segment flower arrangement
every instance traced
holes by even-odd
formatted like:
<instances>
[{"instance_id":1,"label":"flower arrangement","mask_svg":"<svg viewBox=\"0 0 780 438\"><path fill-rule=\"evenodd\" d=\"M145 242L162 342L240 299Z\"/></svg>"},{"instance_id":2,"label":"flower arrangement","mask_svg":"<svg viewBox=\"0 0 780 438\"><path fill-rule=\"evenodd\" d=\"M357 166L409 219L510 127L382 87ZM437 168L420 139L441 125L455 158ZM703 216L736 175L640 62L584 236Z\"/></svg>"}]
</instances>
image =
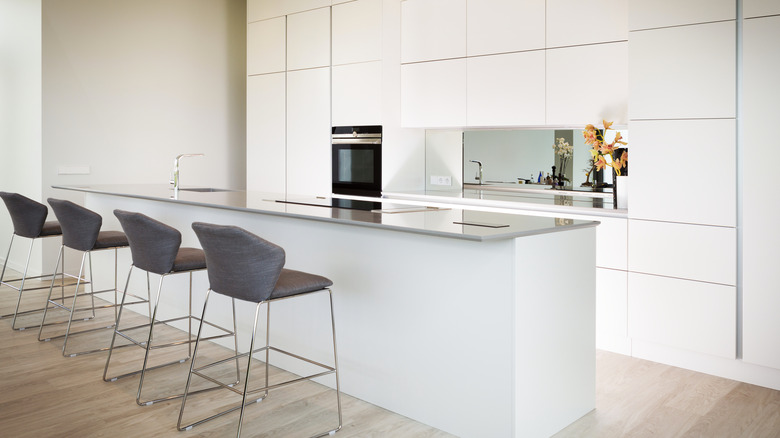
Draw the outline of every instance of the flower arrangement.
<instances>
[{"instance_id":1,"label":"flower arrangement","mask_svg":"<svg viewBox=\"0 0 780 438\"><path fill-rule=\"evenodd\" d=\"M560 156L559 180L560 179L564 178L566 166L568 162L571 158L573 154L573 147L563 138L556 138L557 143L553 144L553 148L556 155Z\"/></svg>"},{"instance_id":2,"label":"flower arrangement","mask_svg":"<svg viewBox=\"0 0 780 438\"><path fill-rule=\"evenodd\" d=\"M591 153L593 157L593 166L597 170L601 170L607 167L613 168L619 177L621 174L621 169L627 168L628 154L625 150L619 158L615 158L615 151L623 145L628 145L622 138L621 133L617 130L613 141L610 143L605 142L605 137L613 122L603 121L603 132L601 132L591 124L588 124L583 132L583 136L586 144L592 146Z\"/></svg>"}]
</instances>

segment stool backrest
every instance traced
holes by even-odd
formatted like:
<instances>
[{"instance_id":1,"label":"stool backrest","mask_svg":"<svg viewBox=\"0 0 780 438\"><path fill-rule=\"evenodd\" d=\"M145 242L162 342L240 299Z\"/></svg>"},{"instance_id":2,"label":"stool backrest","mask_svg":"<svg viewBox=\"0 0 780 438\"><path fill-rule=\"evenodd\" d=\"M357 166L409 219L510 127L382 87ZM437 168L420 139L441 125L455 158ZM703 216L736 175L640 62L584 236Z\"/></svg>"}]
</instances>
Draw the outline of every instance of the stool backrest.
<instances>
[{"instance_id":1,"label":"stool backrest","mask_svg":"<svg viewBox=\"0 0 780 438\"><path fill-rule=\"evenodd\" d=\"M280 247L236 226L226 226L196 222L191 225L200 242L205 254L209 280L211 289L221 294L252 302L259 302L267 300L273 291L285 263L285 250Z\"/></svg>"},{"instance_id":2,"label":"stool backrest","mask_svg":"<svg viewBox=\"0 0 780 438\"><path fill-rule=\"evenodd\" d=\"M116 209L113 214L118 218L124 232L127 237L130 247L133 265L147 271L162 275L171 272L181 244L181 233L174 228L140 213Z\"/></svg>"},{"instance_id":3,"label":"stool backrest","mask_svg":"<svg viewBox=\"0 0 780 438\"><path fill-rule=\"evenodd\" d=\"M78 205L70 201L51 198L47 200L51 206L61 226L62 232L63 245L76 250L87 251L93 249L102 225L102 217L98 214L84 207Z\"/></svg>"},{"instance_id":4,"label":"stool backrest","mask_svg":"<svg viewBox=\"0 0 780 438\"><path fill-rule=\"evenodd\" d=\"M48 213L48 208L44 205L17 193L0 192L0 196L5 203L11 217L14 228L14 233L20 236L30 238L35 238L40 235Z\"/></svg>"}]
</instances>

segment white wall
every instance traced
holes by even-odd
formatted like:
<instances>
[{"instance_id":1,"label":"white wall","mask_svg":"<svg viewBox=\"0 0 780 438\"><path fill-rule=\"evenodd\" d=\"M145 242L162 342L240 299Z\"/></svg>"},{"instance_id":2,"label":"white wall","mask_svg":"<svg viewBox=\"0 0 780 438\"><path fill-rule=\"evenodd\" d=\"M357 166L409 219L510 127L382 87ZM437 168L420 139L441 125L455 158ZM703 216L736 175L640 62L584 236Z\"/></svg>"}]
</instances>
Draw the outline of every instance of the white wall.
<instances>
[{"instance_id":1,"label":"white wall","mask_svg":"<svg viewBox=\"0 0 780 438\"><path fill-rule=\"evenodd\" d=\"M181 184L189 185L243 188L245 184L245 87L246 2L239 0L218 0L195 2L184 0L144 0L129 2L108 2L97 0L44 1L43 8L43 196L62 195L49 189L52 184L117 183L168 183L174 157L181 153L205 153L207 157L184 159L181 169ZM61 166L89 166L89 175L58 175Z\"/></svg>"},{"instance_id":2,"label":"white wall","mask_svg":"<svg viewBox=\"0 0 780 438\"><path fill-rule=\"evenodd\" d=\"M40 201L41 195L41 10L41 0L0 0L0 162L3 168L0 174L0 190L19 193ZM0 257L5 258L13 227L4 206L0 210ZM23 268L28 243L17 238L17 244L10 258L9 266L18 270ZM37 245L31 264L31 270L37 274L41 271L41 247Z\"/></svg>"}]
</instances>

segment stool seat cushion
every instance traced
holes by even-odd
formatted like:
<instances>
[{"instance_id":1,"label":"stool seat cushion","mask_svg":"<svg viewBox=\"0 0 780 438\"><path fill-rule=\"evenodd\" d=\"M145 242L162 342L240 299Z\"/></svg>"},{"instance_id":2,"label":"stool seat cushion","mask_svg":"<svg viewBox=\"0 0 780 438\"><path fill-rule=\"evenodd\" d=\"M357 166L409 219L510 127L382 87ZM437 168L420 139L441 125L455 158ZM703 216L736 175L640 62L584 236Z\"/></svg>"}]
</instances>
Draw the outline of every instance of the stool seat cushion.
<instances>
[{"instance_id":1,"label":"stool seat cushion","mask_svg":"<svg viewBox=\"0 0 780 438\"><path fill-rule=\"evenodd\" d=\"M54 236L61 235L62 231L59 222L55 221L49 221L44 223L40 235L41 237L46 236Z\"/></svg>"},{"instance_id":2,"label":"stool seat cushion","mask_svg":"<svg viewBox=\"0 0 780 438\"><path fill-rule=\"evenodd\" d=\"M271 294L270 299L275 299L297 295L320 290L332 286L333 282L327 278L317 275L307 273L295 270L283 269Z\"/></svg>"},{"instance_id":3,"label":"stool seat cushion","mask_svg":"<svg viewBox=\"0 0 780 438\"><path fill-rule=\"evenodd\" d=\"M122 247L129 246L129 243L125 233L118 231L99 231L97 239L92 249L101 249L117 247Z\"/></svg>"},{"instance_id":4,"label":"stool seat cushion","mask_svg":"<svg viewBox=\"0 0 780 438\"><path fill-rule=\"evenodd\" d=\"M196 248L182 247L179 250L174 261L172 272L179 272L197 270L206 268L206 260L204 250Z\"/></svg>"}]
</instances>

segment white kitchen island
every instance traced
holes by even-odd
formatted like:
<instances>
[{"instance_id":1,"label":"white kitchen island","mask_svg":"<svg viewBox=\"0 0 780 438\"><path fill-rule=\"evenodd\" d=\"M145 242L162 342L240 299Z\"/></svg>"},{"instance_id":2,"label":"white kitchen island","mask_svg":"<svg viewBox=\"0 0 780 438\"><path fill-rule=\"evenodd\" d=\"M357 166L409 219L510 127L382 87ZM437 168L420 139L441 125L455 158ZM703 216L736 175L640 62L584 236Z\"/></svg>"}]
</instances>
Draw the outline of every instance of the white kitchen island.
<instances>
[{"instance_id":1,"label":"white kitchen island","mask_svg":"<svg viewBox=\"0 0 780 438\"><path fill-rule=\"evenodd\" d=\"M429 209L387 202L374 212L276 202L280 196L244 191L202 192L180 191L176 200L165 185L107 185L54 188L85 193L85 206L102 214L105 229L120 227L111 211L117 208L144 213L181 230L184 246L199 246L190 225L195 221L238 225L286 248L288 267L332 278L341 382L343 392L461 437L543 437L552 435L595 407L595 227L598 223L454 209ZM324 296L274 307L272 338L283 347L328 363L330 338ZM195 303L200 303L208 285L205 275L196 277ZM239 312L242 333L251 330L248 305ZM131 260L126 251L119 261L121 283ZM291 364L271 359L272 364L297 372ZM184 292L187 280L181 278L180 289ZM223 313L229 317L226 300Z\"/></svg>"}]
</instances>

